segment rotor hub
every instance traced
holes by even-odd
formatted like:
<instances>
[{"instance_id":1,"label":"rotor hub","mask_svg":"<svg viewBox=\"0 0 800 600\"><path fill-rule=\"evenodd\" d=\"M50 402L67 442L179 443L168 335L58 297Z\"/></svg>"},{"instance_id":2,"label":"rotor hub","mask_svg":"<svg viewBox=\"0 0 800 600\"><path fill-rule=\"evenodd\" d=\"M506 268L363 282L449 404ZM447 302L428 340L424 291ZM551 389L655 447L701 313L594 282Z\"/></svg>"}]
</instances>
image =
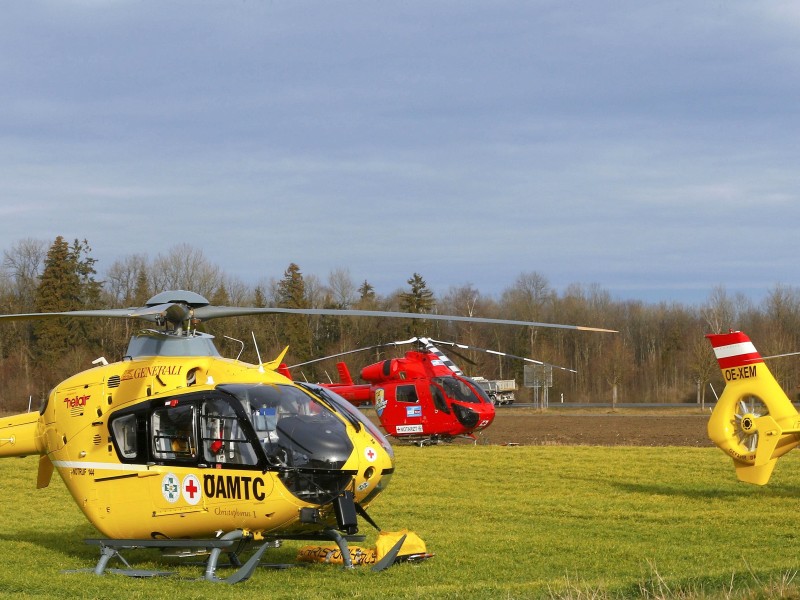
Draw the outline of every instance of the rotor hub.
<instances>
[{"instance_id":1,"label":"rotor hub","mask_svg":"<svg viewBox=\"0 0 800 600\"><path fill-rule=\"evenodd\" d=\"M756 430L756 417L753 413L744 414L741 420L740 425L742 431L747 434L752 433Z\"/></svg>"}]
</instances>

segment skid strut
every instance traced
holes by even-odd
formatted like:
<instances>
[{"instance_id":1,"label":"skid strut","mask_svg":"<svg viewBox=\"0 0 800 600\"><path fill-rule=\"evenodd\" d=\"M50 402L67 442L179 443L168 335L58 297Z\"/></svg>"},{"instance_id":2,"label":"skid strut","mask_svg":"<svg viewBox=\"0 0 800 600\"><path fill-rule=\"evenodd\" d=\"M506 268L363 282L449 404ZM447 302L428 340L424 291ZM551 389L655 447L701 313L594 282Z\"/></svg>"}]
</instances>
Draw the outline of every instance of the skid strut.
<instances>
[{"instance_id":1,"label":"skid strut","mask_svg":"<svg viewBox=\"0 0 800 600\"><path fill-rule=\"evenodd\" d=\"M87 539L86 543L99 546L101 555L93 571L97 576L109 572L134 577L151 577L171 575L171 572L133 569L119 551L128 549L157 548L162 550L175 549L185 549L209 552L204 577L207 581L230 583L236 583L249 579L257 566L263 554L268 548L278 546L278 541L269 541L262 544L243 566L233 549L245 538L244 533L240 530L234 530L218 538L212 539L185 540L171 539L164 540L144 539ZM216 577L217 565L222 552L227 552L230 558L231 564L239 568L231 575L225 579ZM125 565L125 569L108 569L107 566L112 558L117 558Z\"/></svg>"}]
</instances>

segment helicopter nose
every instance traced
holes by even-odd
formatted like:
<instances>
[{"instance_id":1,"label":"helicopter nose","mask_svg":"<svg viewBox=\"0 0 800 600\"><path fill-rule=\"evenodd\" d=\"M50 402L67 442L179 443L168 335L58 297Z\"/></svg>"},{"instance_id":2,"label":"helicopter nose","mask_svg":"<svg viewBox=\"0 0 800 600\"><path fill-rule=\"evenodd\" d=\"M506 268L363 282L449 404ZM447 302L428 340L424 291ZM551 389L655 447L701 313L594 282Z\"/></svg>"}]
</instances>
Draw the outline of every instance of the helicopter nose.
<instances>
[{"instance_id":1,"label":"helicopter nose","mask_svg":"<svg viewBox=\"0 0 800 600\"><path fill-rule=\"evenodd\" d=\"M453 408L457 419L464 427L471 428L475 427L479 423L480 417L479 412L460 404L453 403Z\"/></svg>"}]
</instances>

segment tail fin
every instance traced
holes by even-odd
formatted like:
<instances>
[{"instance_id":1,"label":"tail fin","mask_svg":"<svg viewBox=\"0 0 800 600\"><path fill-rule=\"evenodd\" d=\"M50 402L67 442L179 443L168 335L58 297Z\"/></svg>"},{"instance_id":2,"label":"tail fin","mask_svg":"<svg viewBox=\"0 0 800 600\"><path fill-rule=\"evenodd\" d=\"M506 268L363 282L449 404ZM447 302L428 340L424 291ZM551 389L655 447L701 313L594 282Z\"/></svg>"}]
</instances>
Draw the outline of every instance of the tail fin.
<instances>
[{"instance_id":1,"label":"tail fin","mask_svg":"<svg viewBox=\"0 0 800 600\"><path fill-rule=\"evenodd\" d=\"M339 382L344 385L354 385L352 377L349 370L344 362L339 362L336 364L337 368L339 377Z\"/></svg>"},{"instance_id":2,"label":"tail fin","mask_svg":"<svg viewBox=\"0 0 800 600\"><path fill-rule=\"evenodd\" d=\"M712 441L721 449L733 458L737 476L742 481L762 485L768 482L778 458L800 444L800 416L769 370L748 336L741 332L733 332L725 334L711 334L707 336L712 345L726 384L725 388L713 411L708 423L708 434Z\"/></svg>"}]
</instances>

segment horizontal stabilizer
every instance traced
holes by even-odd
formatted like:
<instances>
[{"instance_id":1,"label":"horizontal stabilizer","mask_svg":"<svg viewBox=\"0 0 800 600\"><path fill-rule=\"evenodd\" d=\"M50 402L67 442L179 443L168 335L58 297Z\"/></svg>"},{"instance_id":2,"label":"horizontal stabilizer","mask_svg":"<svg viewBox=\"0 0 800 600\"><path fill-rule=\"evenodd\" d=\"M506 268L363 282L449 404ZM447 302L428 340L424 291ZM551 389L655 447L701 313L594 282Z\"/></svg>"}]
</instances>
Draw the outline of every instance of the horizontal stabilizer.
<instances>
[{"instance_id":1,"label":"horizontal stabilizer","mask_svg":"<svg viewBox=\"0 0 800 600\"><path fill-rule=\"evenodd\" d=\"M757 467L763 466L773 460L773 454L781 438L782 431L776 421L771 416L767 415L755 419L755 430L759 432L755 463L753 464Z\"/></svg>"}]
</instances>

